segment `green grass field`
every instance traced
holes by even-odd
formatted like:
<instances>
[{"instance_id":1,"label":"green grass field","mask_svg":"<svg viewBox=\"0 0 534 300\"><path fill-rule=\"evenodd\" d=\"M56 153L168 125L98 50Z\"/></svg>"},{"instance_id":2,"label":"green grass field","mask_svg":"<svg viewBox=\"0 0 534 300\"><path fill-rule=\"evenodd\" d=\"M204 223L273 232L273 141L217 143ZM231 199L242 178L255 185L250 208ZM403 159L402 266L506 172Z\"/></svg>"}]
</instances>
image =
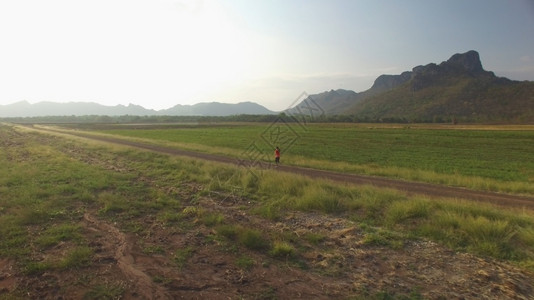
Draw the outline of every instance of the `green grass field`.
<instances>
[{"instance_id":1,"label":"green grass field","mask_svg":"<svg viewBox=\"0 0 534 300\"><path fill-rule=\"evenodd\" d=\"M460 129L444 126L438 128L393 126L383 126L335 124L307 124L304 128L293 123L288 130L287 124L281 124L276 137L272 133L276 128L268 124L245 124L247 125L181 126L162 128L153 128L149 126L138 129L113 127L99 132L129 137L139 138L159 143L170 143L179 147L246 158L251 153L247 150L253 143L260 160L269 161L273 155L271 146L280 144L283 156L282 160L284 164L303 166L340 171L398 178L467 187L477 189L517 193L534 194L534 139L534 128L525 128L531 130L516 130L504 127L477 127L473 129Z\"/></svg>"},{"instance_id":2,"label":"green grass field","mask_svg":"<svg viewBox=\"0 0 534 300\"><path fill-rule=\"evenodd\" d=\"M146 254L171 255L177 269L185 268L195 249L189 246L171 251L165 243L152 243L148 238L153 227L146 224L147 216L157 225L185 234L206 226L212 229L205 243L217 251L236 254L236 265L249 269L255 263L241 253L246 250L263 256L272 263L291 264L295 267L310 253L331 251L320 242L326 237L311 233L297 236L278 231L266 231L256 226L270 222L281 222L286 214L297 211L323 214L352 221L364 232L363 245L402 250L408 242L419 239L428 239L456 250L508 262L525 269L534 270L534 218L531 211L507 210L468 201L408 196L399 191L363 186L336 184L268 170L259 178L239 167L171 156L99 143L55 136L0 125L0 165L0 255L0 259L15 260L20 271L29 276L37 276L44 273L76 272L79 288L86 289L86 295L105 293L118 297L123 292L118 285L109 284L97 276L82 273L92 267L95 250L81 225L84 213L89 212L120 227L121 231L135 234ZM221 203L227 199L237 199L249 204L239 208L242 213L263 219L259 224L235 223L219 212L210 211L199 199L217 197ZM159 131L128 130L123 133L144 136L159 132L162 139L179 136L182 129ZM232 128L203 128L212 136L234 130L243 132L257 128ZM385 130L404 137L411 132ZM196 141L193 132L201 133L195 129L190 129L190 141ZM24 290L18 290L6 296L21 296ZM370 134L374 129L361 129L356 131ZM165 278L155 277L154 282L165 282ZM321 126L325 131L341 129ZM483 133L474 132L480 137Z\"/></svg>"},{"instance_id":3,"label":"green grass field","mask_svg":"<svg viewBox=\"0 0 534 300\"><path fill-rule=\"evenodd\" d=\"M100 213L105 216L124 216L126 220L148 211L167 217L166 210L182 205L152 186L174 186L177 182L192 181L206 186L199 196L208 194L212 191L240 195L259 202L255 212L269 219L277 219L287 210L320 211L331 214L343 213L350 218L376 226L410 232L410 235L431 237L451 246L483 253L500 258L530 260L529 250L519 256L515 253L534 241L532 237L534 222L529 215L519 215L484 206L479 203L439 201L427 199L423 197L409 198L399 192L367 187L337 185L287 174L268 174L259 179L242 168L211 163L186 160L150 153L87 145L85 149L76 147L80 152L74 161L68 149L75 144L59 138L40 143L40 135L26 133L27 137L15 136L12 130L3 128L4 135L13 135L4 139L13 143L14 147L7 147L0 159L3 165L0 195L2 196L0 221L10 224L24 224L39 225L50 221L59 222L59 230L45 233L53 240L42 239L39 243L45 246L54 242L53 238L59 231L67 234L77 244L84 245L83 240L76 236L76 228L62 229L62 219L68 222L82 213L77 206L97 206ZM2 227L3 235L13 237L4 241L0 254L8 254L13 251L24 253L30 250L23 246L31 237L4 223ZM238 130L244 132L255 127L237 128L203 128L209 134ZM493 250L477 249L479 241L506 245ZM181 129L159 131L163 137L180 136ZM497 231L502 233L490 233L493 237L484 236L475 237L478 225L482 230ZM104 168L106 164L124 166L125 172L112 172ZM153 131L128 130L123 133L147 135ZM139 175L155 182L149 186L138 180ZM375 129L361 129L368 134ZM496 132L485 133L492 136ZM101 161L96 164L86 162ZM23 247L10 247L17 244ZM458 134L469 134L463 131Z\"/></svg>"}]
</instances>

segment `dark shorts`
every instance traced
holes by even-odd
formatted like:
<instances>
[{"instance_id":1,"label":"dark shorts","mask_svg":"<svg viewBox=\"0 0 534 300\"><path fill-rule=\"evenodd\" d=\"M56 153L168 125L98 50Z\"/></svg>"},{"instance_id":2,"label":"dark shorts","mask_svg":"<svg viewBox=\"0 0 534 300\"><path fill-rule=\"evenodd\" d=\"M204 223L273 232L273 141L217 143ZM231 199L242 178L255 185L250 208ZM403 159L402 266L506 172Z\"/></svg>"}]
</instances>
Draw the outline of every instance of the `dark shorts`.
<instances>
[{"instance_id":1,"label":"dark shorts","mask_svg":"<svg viewBox=\"0 0 534 300\"><path fill-rule=\"evenodd\" d=\"M280 157L275 157L275 162L278 163L280 162Z\"/></svg>"}]
</instances>

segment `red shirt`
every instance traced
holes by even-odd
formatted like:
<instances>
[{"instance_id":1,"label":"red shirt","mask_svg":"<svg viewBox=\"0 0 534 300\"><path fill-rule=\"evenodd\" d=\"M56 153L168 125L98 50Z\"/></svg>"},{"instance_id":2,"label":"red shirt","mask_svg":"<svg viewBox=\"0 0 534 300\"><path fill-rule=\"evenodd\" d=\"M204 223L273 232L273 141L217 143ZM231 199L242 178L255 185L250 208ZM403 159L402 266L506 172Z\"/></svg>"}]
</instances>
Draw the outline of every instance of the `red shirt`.
<instances>
[{"instance_id":1,"label":"red shirt","mask_svg":"<svg viewBox=\"0 0 534 300\"><path fill-rule=\"evenodd\" d=\"M280 157L280 151L281 150L277 149L275 151L275 157Z\"/></svg>"}]
</instances>

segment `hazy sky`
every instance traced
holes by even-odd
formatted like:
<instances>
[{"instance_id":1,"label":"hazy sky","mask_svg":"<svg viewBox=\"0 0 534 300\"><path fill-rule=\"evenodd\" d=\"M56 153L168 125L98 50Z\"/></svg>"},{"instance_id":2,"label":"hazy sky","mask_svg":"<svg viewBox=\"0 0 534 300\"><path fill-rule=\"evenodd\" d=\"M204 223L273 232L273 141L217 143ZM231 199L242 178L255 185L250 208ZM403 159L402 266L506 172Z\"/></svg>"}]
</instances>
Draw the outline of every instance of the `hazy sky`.
<instances>
[{"instance_id":1,"label":"hazy sky","mask_svg":"<svg viewBox=\"0 0 534 300\"><path fill-rule=\"evenodd\" d=\"M484 69L514 80L534 80L534 0L267 0L261 1L241 0L213 1L187 0L0 0L0 104L8 104L24 100L34 103L42 101L68 102L90 101L108 105L132 103L155 109L169 108L175 105L212 101L234 103L252 100L274 110L286 109L303 91L311 94L339 88L361 91L370 88L375 78L382 74L399 74L418 65L442 62L454 54L474 50L479 51Z\"/></svg>"}]
</instances>

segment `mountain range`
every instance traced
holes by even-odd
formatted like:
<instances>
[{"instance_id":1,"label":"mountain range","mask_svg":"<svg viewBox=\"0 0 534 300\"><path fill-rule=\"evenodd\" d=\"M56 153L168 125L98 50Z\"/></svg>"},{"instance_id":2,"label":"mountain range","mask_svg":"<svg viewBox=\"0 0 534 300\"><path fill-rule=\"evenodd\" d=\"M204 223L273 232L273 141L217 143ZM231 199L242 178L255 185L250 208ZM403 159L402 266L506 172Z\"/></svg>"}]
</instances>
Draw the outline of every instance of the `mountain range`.
<instances>
[{"instance_id":1,"label":"mountain range","mask_svg":"<svg viewBox=\"0 0 534 300\"><path fill-rule=\"evenodd\" d=\"M413 121L424 122L437 122L452 121L534 123L534 81L515 81L502 77L498 77L492 72L483 69L478 52L472 50L461 54L455 54L446 61L439 64L432 63L414 68L398 75L382 75L377 78L371 88L360 93L344 90L333 90L310 96L289 112L302 111L312 100L315 107L319 107L327 115L344 115L362 121L407 122Z\"/></svg>"},{"instance_id":2,"label":"mountain range","mask_svg":"<svg viewBox=\"0 0 534 300\"><path fill-rule=\"evenodd\" d=\"M138 105L130 104L127 106L121 105L111 106L107 106L91 102L72 102L66 103L46 102L42 102L31 104L26 101L22 101L8 105L0 105L0 117L26 117L49 116L72 116L95 115L120 116L122 115L143 116L153 115L188 116L225 116L245 114L258 115L277 114L262 106L252 102L245 102L234 104L214 102L204 103L200 103L192 105L176 105L168 109L158 110L147 109Z\"/></svg>"},{"instance_id":3,"label":"mountain range","mask_svg":"<svg viewBox=\"0 0 534 300\"><path fill-rule=\"evenodd\" d=\"M351 121L414 122L447 122L454 121L483 122L534 123L534 81L515 81L502 77L497 77L493 72L484 70L478 52L472 50L465 53L455 54L439 64L433 63L414 67L411 71L406 71L396 75L380 75L370 89L360 92L338 89L309 96L294 107L283 112L294 114L305 112L312 101L314 106L324 117L342 116ZM156 110L147 109L133 104L128 105L106 106L91 102L74 102L66 103L44 102L33 104L23 101L8 105L0 105L0 117L69 116L96 115L119 116L123 115L140 116L156 115L191 116L269 115L278 113L252 102L244 102L236 104L213 102L190 105L177 105L168 109Z\"/></svg>"}]
</instances>

